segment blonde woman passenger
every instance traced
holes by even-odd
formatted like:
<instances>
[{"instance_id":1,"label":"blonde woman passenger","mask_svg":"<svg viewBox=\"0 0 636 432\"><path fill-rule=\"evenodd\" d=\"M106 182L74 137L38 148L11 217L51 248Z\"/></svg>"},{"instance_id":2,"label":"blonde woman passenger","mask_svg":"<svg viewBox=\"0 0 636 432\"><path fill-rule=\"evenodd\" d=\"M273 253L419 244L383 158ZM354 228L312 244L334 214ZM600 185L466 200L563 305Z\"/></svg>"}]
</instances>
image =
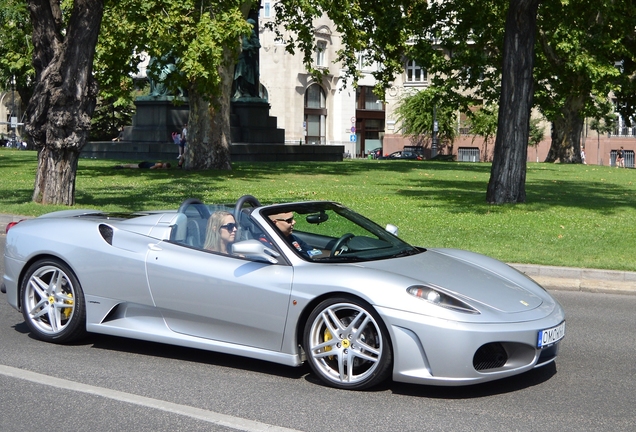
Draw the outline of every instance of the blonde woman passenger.
<instances>
[{"instance_id":1,"label":"blonde woman passenger","mask_svg":"<svg viewBox=\"0 0 636 432\"><path fill-rule=\"evenodd\" d=\"M206 239L205 238L204 249L227 254L232 254L231 246L235 241L238 227L232 214L226 211L216 211L209 218L207 226Z\"/></svg>"}]
</instances>

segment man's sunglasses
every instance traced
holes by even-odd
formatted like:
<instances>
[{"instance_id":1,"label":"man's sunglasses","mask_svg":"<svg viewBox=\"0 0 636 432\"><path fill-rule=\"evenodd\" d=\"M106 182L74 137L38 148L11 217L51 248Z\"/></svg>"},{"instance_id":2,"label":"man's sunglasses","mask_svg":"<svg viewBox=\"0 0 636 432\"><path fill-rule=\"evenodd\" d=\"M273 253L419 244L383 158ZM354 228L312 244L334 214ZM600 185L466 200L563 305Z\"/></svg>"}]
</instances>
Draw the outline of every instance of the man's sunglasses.
<instances>
[{"instance_id":1,"label":"man's sunglasses","mask_svg":"<svg viewBox=\"0 0 636 432\"><path fill-rule=\"evenodd\" d=\"M291 224L294 220L294 217L289 217L291 218L283 219L275 219L275 221L283 221L287 223L287 224Z\"/></svg>"},{"instance_id":2,"label":"man's sunglasses","mask_svg":"<svg viewBox=\"0 0 636 432\"><path fill-rule=\"evenodd\" d=\"M229 231L230 232L237 228L237 224L235 223L230 223L220 226L220 228L223 228Z\"/></svg>"}]
</instances>

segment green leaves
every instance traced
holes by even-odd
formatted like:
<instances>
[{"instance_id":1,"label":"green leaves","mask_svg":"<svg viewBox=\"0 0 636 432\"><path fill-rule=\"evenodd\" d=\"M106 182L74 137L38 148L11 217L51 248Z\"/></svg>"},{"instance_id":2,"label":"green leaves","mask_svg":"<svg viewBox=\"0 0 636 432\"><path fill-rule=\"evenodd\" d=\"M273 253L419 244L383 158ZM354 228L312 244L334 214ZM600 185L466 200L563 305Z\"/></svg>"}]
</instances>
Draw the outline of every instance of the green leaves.
<instances>
[{"instance_id":1,"label":"green leaves","mask_svg":"<svg viewBox=\"0 0 636 432\"><path fill-rule=\"evenodd\" d=\"M434 87L428 87L426 89L407 95L400 100L396 109L397 119L400 123L400 129L403 134L413 136L428 137L432 136L434 120L438 122L439 129L438 134L439 139L442 144L451 144L456 134L456 107L448 103L446 96L442 89Z\"/></svg>"},{"instance_id":2,"label":"green leaves","mask_svg":"<svg viewBox=\"0 0 636 432\"><path fill-rule=\"evenodd\" d=\"M8 88L11 77L15 75L18 88L24 91L27 85L27 81L32 80L34 76L34 71L31 64L33 47L31 41L32 29L26 2L15 0L0 0L0 88Z\"/></svg>"}]
</instances>

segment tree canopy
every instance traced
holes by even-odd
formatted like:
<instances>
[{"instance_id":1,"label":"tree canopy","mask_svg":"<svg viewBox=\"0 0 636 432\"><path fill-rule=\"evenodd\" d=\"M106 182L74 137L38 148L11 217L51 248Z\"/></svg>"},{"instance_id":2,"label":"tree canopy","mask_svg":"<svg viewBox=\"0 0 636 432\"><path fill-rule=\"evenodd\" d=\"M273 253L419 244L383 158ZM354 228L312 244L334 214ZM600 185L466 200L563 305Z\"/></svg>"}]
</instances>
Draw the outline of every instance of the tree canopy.
<instances>
[{"instance_id":1,"label":"tree canopy","mask_svg":"<svg viewBox=\"0 0 636 432\"><path fill-rule=\"evenodd\" d=\"M291 52L302 51L307 69L319 76L321 71L313 69L311 56L316 47L313 21L327 14L344 44L337 56L354 85L358 76L357 53L364 53L366 60L383 65L375 74L380 95L403 69L404 59L411 58L427 69L434 88L443 93L446 102L465 111L472 105L498 104L500 112L493 170L487 200L492 203L525 201L525 169L530 109L535 101L563 138L553 136L554 157L566 161L577 161L576 129L584 116L607 117L611 105L606 96L612 91L619 101L618 109L627 118L634 110L634 13L628 0L543 0L446 0L440 3L423 0L283 0L275 4L275 19L271 26ZM232 66L238 52L240 36L252 30L245 18L256 2L240 0L217 2L198 0L68 0L62 1L28 0L30 20L26 19L24 4L15 0L0 0L3 27L0 42L0 79L15 73L23 90L34 84L34 98L30 98L28 128L40 153L34 201L72 204L74 197L74 173L77 155L86 141L88 122L93 114L99 82L101 99L117 107L126 107L131 100L132 77L143 53L153 56L172 55L179 71L166 85L189 89L191 120L195 122L188 159L190 168L229 168L229 98ZM539 40L535 67L534 34ZM33 67L26 59L33 55Z\"/></svg>"},{"instance_id":2,"label":"tree canopy","mask_svg":"<svg viewBox=\"0 0 636 432\"><path fill-rule=\"evenodd\" d=\"M401 98L396 109L397 119L400 124L400 130L404 135L411 136L414 141L425 137L430 143L435 120L438 124L438 138L440 143L440 147L451 146L457 133L457 112L452 105L446 103L444 96L441 90L434 87L427 87L429 88L414 93L408 94ZM425 143L417 141L418 145L424 145Z\"/></svg>"},{"instance_id":3,"label":"tree canopy","mask_svg":"<svg viewBox=\"0 0 636 432\"><path fill-rule=\"evenodd\" d=\"M636 14L631 1L618 0L594 2L587 0L570 0L566 1L544 1L538 15L538 52L535 73L537 87L535 95L536 105L552 124L552 142L547 161L574 162L580 163L580 139L585 117L600 119L614 112L611 95L623 97L634 92L633 76L636 71L634 44L634 30L636 26ZM618 104L625 119L631 117L634 113L632 104Z\"/></svg>"}]
</instances>

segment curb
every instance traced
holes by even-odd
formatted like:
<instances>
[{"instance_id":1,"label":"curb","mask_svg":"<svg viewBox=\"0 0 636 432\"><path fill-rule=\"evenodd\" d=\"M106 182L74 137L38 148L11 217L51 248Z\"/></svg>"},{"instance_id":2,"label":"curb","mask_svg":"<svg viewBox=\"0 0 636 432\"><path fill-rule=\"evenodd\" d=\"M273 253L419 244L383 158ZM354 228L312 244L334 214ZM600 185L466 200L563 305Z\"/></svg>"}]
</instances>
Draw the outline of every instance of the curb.
<instances>
[{"instance_id":1,"label":"curb","mask_svg":"<svg viewBox=\"0 0 636 432\"><path fill-rule=\"evenodd\" d=\"M509 265L527 275L540 285L549 290L574 291L597 293L619 294L636 295L636 272L630 272L610 270L591 269L525 264L509 263ZM32 217L7 214L0 214L0 236L4 236L7 224Z\"/></svg>"},{"instance_id":2,"label":"curb","mask_svg":"<svg viewBox=\"0 0 636 432\"><path fill-rule=\"evenodd\" d=\"M636 272L631 272L607 270L576 268L552 266L543 266L523 264L509 264L528 276L547 289L554 290L579 291L583 292L600 293L623 294L636 295Z\"/></svg>"}]
</instances>

